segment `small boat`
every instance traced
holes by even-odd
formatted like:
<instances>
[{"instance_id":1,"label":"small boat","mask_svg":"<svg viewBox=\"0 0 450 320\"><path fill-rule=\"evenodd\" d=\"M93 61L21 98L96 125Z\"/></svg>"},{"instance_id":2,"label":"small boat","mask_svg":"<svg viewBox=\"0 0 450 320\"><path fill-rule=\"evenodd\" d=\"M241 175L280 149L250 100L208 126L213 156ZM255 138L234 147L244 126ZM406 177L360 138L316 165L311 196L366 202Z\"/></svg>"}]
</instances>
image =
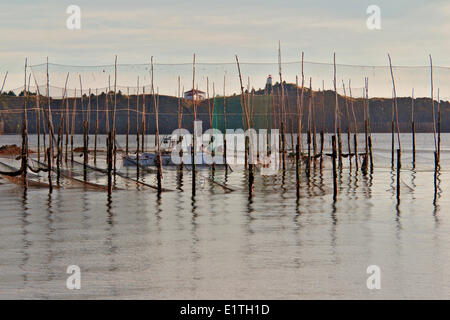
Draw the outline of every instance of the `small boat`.
<instances>
[{"instance_id":1,"label":"small boat","mask_svg":"<svg viewBox=\"0 0 450 320\"><path fill-rule=\"evenodd\" d=\"M139 153L139 166L142 167L152 166L156 166L157 162L157 153ZM208 167L213 165L210 163L211 155L204 152L197 152L195 155L195 162L197 167ZM168 153L163 153L165 154L161 154L161 160L162 166L177 166L181 164L177 161L175 163L172 159L172 154ZM136 166L137 159L136 155L128 155L123 157L123 166ZM186 166L191 166L192 160L192 156L188 153L183 153L183 164ZM225 165L222 163L216 163L215 166L218 167L222 167Z\"/></svg>"},{"instance_id":2,"label":"small boat","mask_svg":"<svg viewBox=\"0 0 450 320\"><path fill-rule=\"evenodd\" d=\"M139 166L143 167L152 166L156 166L157 160L157 154L155 153L140 153L139 156ZM126 166L136 166L137 162L137 156L133 155L128 155L123 157L123 165ZM162 154L161 157L161 162L163 166L172 165L171 156L170 154Z\"/></svg>"},{"instance_id":3,"label":"small boat","mask_svg":"<svg viewBox=\"0 0 450 320\"><path fill-rule=\"evenodd\" d=\"M123 166L129 167L137 165L137 160L140 167L157 166L157 152L145 152L139 154L139 161L135 155L127 155L123 157ZM179 159L172 158L172 151L176 145L176 141L172 139L168 138L163 138L161 145L161 162L162 166L176 166L181 165ZM211 159L211 154L204 147L202 151L196 152L195 157L195 162L196 166L201 167L208 167L212 166ZM191 166L192 161L192 157L190 147L188 147L188 151L183 153L182 161L185 166ZM219 162L214 165L217 167L224 167L224 164Z\"/></svg>"}]
</instances>

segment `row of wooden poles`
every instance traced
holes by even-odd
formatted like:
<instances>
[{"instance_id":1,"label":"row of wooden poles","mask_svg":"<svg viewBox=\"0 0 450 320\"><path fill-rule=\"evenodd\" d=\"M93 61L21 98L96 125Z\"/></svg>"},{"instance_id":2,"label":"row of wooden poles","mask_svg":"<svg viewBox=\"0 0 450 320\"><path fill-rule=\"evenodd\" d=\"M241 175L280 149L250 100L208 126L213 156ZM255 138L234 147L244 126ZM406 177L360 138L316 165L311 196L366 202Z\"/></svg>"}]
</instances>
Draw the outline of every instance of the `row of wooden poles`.
<instances>
[{"instance_id":1,"label":"row of wooden poles","mask_svg":"<svg viewBox=\"0 0 450 320\"><path fill-rule=\"evenodd\" d=\"M336 55L333 59L335 103L334 131L331 142L332 154L324 154L324 123L320 132L320 148L318 152L316 119L314 114L312 82L310 77L308 105L304 107L305 84L304 67L304 56L302 52L301 77L301 87L296 79L297 95L297 140L294 147L293 121L291 119L291 147L295 154L296 190L298 198L300 194L301 166L305 163L305 173L309 178L312 163L316 167L317 158L322 169L324 156L332 157L333 183L333 196L336 200L338 195L337 171L343 169L343 158L348 156L351 171L353 156L356 170L361 169L363 173L372 172L374 167L370 123L368 87L368 78L365 79L364 96L364 126L365 152L358 155L357 123L353 103L350 80L349 85L350 99L347 99L345 84L343 84L347 117L347 155L343 151L340 110L338 98L336 75ZM37 150L38 164L43 165L40 161L40 140L41 110L47 123L49 147L45 147L45 125L43 130L44 156L48 173L49 189L53 189L51 172L56 158L57 183L59 186L60 174L63 158L63 127L65 123L65 162L68 163L69 125L69 107L67 89L68 73L63 93L63 106L65 102L65 112L60 114L59 127L55 135L50 102L48 63L47 58L47 95L48 109L41 108L39 86L34 78L37 89L36 101L37 107ZM114 88L112 126L110 126L109 111L109 90L105 100L107 134L106 155L108 186L109 193L113 188L113 178L116 174L117 145L116 141L117 81L117 55L114 67ZM287 165L286 156L288 152L286 145L287 127L286 97L282 73L281 48L279 45L278 56L280 87L278 108L272 108L275 104L274 95L271 94L273 126L278 126L281 132L279 144L281 148L279 160L285 172ZM394 167L396 148L397 159L397 197L400 198L401 146L395 80L390 56L388 56L393 92L392 119L392 143L391 166ZM159 94L155 94L153 74L153 58L151 58L151 95L153 99L156 129L155 136L157 187L158 192L162 192L162 169L159 133ZM431 82L431 95L433 114L433 129L435 145L435 171L440 169L441 120L438 91L437 126L434 106L433 71L432 59L430 54ZM252 128L253 109L250 93L250 79L245 93L238 57L236 55L236 63L238 71L241 91L241 103L244 129ZM142 168L139 163L139 151L144 152L146 129L145 104L145 87L143 86L143 102L141 122L139 131L139 117L136 118L136 169L138 180ZM28 167L27 90L27 60L25 60L24 97L24 120L22 136L22 168ZM83 178L87 182L89 135L91 104L89 92L86 121L83 114ZM249 196L253 195L254 171L254 154L250 149L257 147L252 145L253 140L245 137L245 166L248 176ZM195 153L197 149L196 135L194 134L191 148L192 164L192 194L196 193L196 172ZM72 113L70 141L70 161L74 163L74 142L76 103L75 98ZM411 119L413 168L416 162L414 104L414 89L412 95L412 114ZM303 129L302 114L307 108L308 114L306 129L307 143L307 151L303 153L301 135ZM192 81L194 121L197 121L197 100L194 93L195 87L195 54L193 60L193 77ZM95 128L94 153L94 165L97 161L97 137L99 125L97 96L97 114ZM178 76L178 126L181 127L183 109L180 103L180 80ZM128 116L126 138L126 154L129 154L130 106L128 93ZM214 99L212 107L208 98L208 110L212 127L214 108ZM351 139L350 108L353 116L353 153ZM224 76L224 125L226 129L225 80ZM22 172L25 186L27 184L27 169ZM226 164L226 139L224 134L224 159ZM139 115L139 94L137 94L136 111ZM324 110L325 92L323 87L322 111ZM398 148L395 147L395 134L397 132ZM31 81L31 72L28 78L28 89ZM80 75L80 90L82 94L82 84ZM83 95L81 94L81 104L83 108ZM213 176L215 169L214 162L212 168ZM359 155L363 160L359 164ZM224 170L229 170L227 164ZM183 163L179 166L183 170ZM137 83L139 90L139 77Z\"/></svg>"}]
</instances>

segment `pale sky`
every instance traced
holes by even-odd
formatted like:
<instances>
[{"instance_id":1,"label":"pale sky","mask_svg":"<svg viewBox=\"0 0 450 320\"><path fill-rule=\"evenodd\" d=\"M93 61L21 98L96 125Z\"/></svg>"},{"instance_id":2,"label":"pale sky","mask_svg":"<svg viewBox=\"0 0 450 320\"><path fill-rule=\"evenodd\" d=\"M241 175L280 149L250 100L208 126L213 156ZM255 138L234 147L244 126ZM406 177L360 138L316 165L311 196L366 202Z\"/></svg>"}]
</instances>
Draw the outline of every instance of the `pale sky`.
<instances>
[{"instance_id":1,"label":"pale sky","mask_svg":"<svg viewBox=\"0 0 450 320\"><path fill-rule=\"evenodd\" d=\"M52 63L75 65L109 65L114 63L114 55L118 54L119 64L148 63L152 55L157 63L190 63L194 52L199 63L224 62L233 63L235 53L242 62L277 62L277 45L281 40L283 61L299 61L303 50L307 61L330 63L335 51L338 64L346 64L386 66L388 62L386 54L390 52L394 65L407 66L428 66L428 54L432 54L434 65L450 66L450 44L447 36L450 30L450 2L441 0L426 1L414 0L350 0L346 1L324 0L297 0L261 1L247 0L208 1L194 0L189 1L175 0L84 1L79 0L61 1L29 1L21 0L9 1L3 0L0 4L0 73L1 81L7 69L9 73L6 89L15 88L23 85L23 66L26 56L33 65L44 63L47 55ZM81 9L81 30L68 30L66 26L67 15L66 8L70 5L78 5ZM381 10L381 30L369 30L365 24L368 17L366 10L369 5L378 5ZM313 86L320 87L322 80L329 86L332 79L314 79ZM295 81L296 71L285 76L290 81ZM123 77L118 82L122 85L132 85ZM450 89L448 95L443 87L441 96L450 96ZM257 88L263 85L258 77ZM405 86L404 92L410 92L411 88Z\"/></svg>"}]
</instances>

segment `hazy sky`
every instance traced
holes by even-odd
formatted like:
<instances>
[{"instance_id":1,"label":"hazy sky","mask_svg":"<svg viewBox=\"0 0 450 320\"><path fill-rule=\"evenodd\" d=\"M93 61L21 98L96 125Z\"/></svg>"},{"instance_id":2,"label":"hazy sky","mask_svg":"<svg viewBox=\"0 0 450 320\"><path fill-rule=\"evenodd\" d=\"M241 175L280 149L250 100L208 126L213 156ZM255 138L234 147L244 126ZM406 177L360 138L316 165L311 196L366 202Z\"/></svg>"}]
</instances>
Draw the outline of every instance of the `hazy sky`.
<instances>
[{"instance_id":1,"label":"hazy sky","mask_svg":"<svg viewBox=\"0 0 450 320\"><path fill-rule=\"evenodd\" d=\"M14 88L22 85L21 74L25 57L33 64L43 63L47 55L52 63L79 65L113 64L115 53L119 58L119 63L148 63L150 56L154 56L156 62L165 63L190 62L195 52L199 62L233 62L235 53L243 61L276 62L278 40L282 41L283 61L300 60L301 51L305 52L306 61L331 62L335 51L339 64L387 65L386 52L390 53L396 65L428 65L428 53L432 53L435 65L450 66L450 44L447 36L450 30L450 2L441 0L426 1L412 0L350 0L346 1L324 0L289 0L267 1L263 0L191 1L173 0L83 1L79 0L27 1L22 0L8 1L3 0L0 4L0 78L8 69L10 73L7 88ZM66 26L67 15L66 8L71 4L81 7L81 30L68 30ZM369 30L365 24L368 17L366 10L369 5L378 5L381 10L381 30Z\"/></svg>"}]
</instances>

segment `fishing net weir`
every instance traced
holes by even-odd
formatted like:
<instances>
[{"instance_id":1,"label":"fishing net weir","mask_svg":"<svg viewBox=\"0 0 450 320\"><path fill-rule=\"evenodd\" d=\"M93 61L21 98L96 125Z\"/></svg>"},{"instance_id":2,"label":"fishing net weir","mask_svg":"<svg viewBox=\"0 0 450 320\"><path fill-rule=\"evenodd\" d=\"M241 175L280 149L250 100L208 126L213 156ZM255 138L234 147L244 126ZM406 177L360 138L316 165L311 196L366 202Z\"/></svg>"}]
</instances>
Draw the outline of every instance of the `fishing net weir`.
<instances>
[{"instance_id":1,"label":"fishing net weir","mask_svg":"<svg viewBox=\"0 0 450 320\"><path fill-rule=\"evenodd\" d=\"M107 92L114 89L114 78L115 68L114 64L99 66L78 66L62 65L49 63L48 68L50 87L50 96L57 98L62 97L67 77L67 96L80 95L80 90L85 95L89 90L93 93ZM352 95L356 97L361 97L365 83L365 78L369 78L369 97L392 98L392 84L389 66L363 66L336 64L337 92L343 95L342 81L347 88L351 79ZM213 83L215 87L214 95L223 95L224 77L225 79L225 95L240 94L240 83L236 63L195 63L195 88L205 92L209 81L209 96L213 97ZM162 95L177 96L193 88L193 63L167 64L153 63L153 72L154 90ZM405 66L393 66L393 70L398 97L409 97L414 87L416 97L430 97L430 66L409 67ZM128 89L130 94L142 93L143 87L146 93L151 93L151 64L118 64L116 89L126 95ZM264 90L268 76L272 74L273 84L279 81L279 63L250 63L242 62L240 65L244 87L257 90ZM334 67L332 63L303 62L303 69L305 86L309 88L309 80L311 77L313 90L321 89L334 90ZM450 93L446 86L450 79L450 67L433 66L435 94L437 99L437 89L440 88L440 99L449 101ZM36 89L34 77L42 95L47 93L47 64L40 64L29 67L33 74L30 86L32 91ZM297 76L301 85L302 64L300 61L281 63L283 82L295 84ZM22 85L12 91L19 93L24 89ZM139 92L137 88L137 80L139 76ZM178 90L178 78L180 78L180 85ZM81 76L82 87L79 85Z\"/></svg>"},{"instance_id":2,"label":"fishing net weir","mask_svg":"<svg viewBox=\"0 0 450 320\"><path fill-rule=\"evenodd\" d=\"M197 104L197 119L202 120L204 129L212 127L220 130L246 128L245 117L241 103L241 86L236 63L196 63L194 84L193 82L193 63L165 64L155 62L152 69L151 64L117 64L117 81L115 85L115 66L111 64L99 66L72 66L49 63L31 66L29 91L36 92L38 88L41 95L45 96L49 90L55 132L61 115L65 112L61 99L64 95L69 97L69 118L76 103L74 133L82 135L83 121L89 119L90 149L92 149L94 129L97 116L99 121L99 135L107 132L107 120L111 128L114 100L114 88L117 94L117 133L121 135L126 133L129 118L130 148L136 140L131 135L142 129L142 119L145 119L145 134L155 134L155 113L151 82L153 76L153 92L158 93L160 134L169 134L179 126L179 116L182 127L192 131L194 121L192 100L184 98L184 94L194 88L203 92L203 97ZM350 101L354 102L356 125L360 133L364 130L364 112L365 78L369 78L370 124L372 132L390 132L393 89L389 66L363 66L345 65L337 63L336 67L339 114L343 134L348 126L353 127ZM250 123L256 129L280 128L280 91L279 63L256 63L240 62L245 98L249 101ZM411 94L414 87L415 109L418 113L416 127L417 132L433 132L433 122L430 103L430 66L408 67L394 66L393 70L399 106L399 124L401 132L410 132L411 106ZM308 93L310 85L313 91L313 110L317 131L334 132L334 65L330 63L319 63L305 61L303 65L304 82L304 96L302 104L302 128L304 133L308 126ZM282 62L281 69L285 92L285 109L283 113L286 134L296 133L298 112L296 83L302 85L302 62ZM450 95L445 85L450 79L450 68L433 66L434 89L433 97L442 101L442 130L447 132L450 128L446 120L449 106L444 103ZM36 110L35 96L30 96L28 107L29 133L37 132L33 114ZM11 114L16 120L21 118L23 105L17 107L0 110L1 117ZM20 127L20 121L9 125L9 130ZM44 96L41 101L41 108L48 107ZM18 94L24 90L22 86L12 91ZM269 74L271 77L271 90L267 90ZM49 78L49 86L47 89L47 67ZM343 99L351 95L355 100ZM108 110L104 105L108 96ZM104 140L98 147L104 149ZM119 145L124 149L123 139ZM147 149L149 139L145 139Z\"/></svg>"},{"instance_id":3,"label":"fishing net weir","mask_svg":"<svg viewBox=\"0 0 450 320\"><path fill-rule=\"evenodd\" d=\"M117 132L124 135L129 119L130 133L134 133L140 125L141 118L145 119L147 133L155 134L154 115L154 100L151 95L152 91L159 96L159 110L162 133L170 133L179 126L179 116L183 127L191 131L193 120L193 100L184 99L185 94L193 88L202 92L203 101L199 101L197 111L204 128L211 127L211 99L214 98L214 128L225 129L224 112L229 123L226 128L244 128L242 107L240 103L241 86L236 63L196 63L195 65L195 79L193 79L193 63L165 64L160 63L128 64L117 64L117 73L114 64L95 66L74 66L49 63L30 66L29 91L51 96L53 118L56 122L65 108L60 100L64 95L70 98L69 107L71 113L76 103L75 133L81 133L83 120L90 119L89 132L93 132L96 118L100 123L100 133L107 133L105 122L113 118L114 88L117 95ZM297 61L281 63L283 82L286 87L286 109L284 113L289 122L298 115L295 84L302 85L301 69L304 73L303 86L312 89L315 94L314 107L319 118L322 102L330 112L324 116L329 123L324 124L324 119L316 121L331 131L335 104L334 96L334 65L330 63L303 62ZM370 123L374 130L385 130L390 121L391 98L393 91L389 66L361 66L336 64L336 87L338 95L360 99L365 96L365 79L368 78L368 98L380 97L379 105L369 107L384 109L385 116L379 117L376 109ZM244 92L252 95L254 109L252 119L256 128L273 128L281 125L274 115L280 108L279 63L254 63L240 62ZM410 97L414 88L414 97L430 97L430 70L429 66L411 67L393 66L397 97ZM450 95L445 85L450 79L450 68L435 66L433 70L434 86L433 97L446 101ZM412 112L400 106L400 128L406 129ZM339 112L343 122L348 121L346 111L348 101L339 99ZM417 123L417 130L430 131L432 120L428 116L423 123ZM363 126L362 101L355 109L359 129ZM1 114L20 114L21 108L12 109L0 110ZM307 115L308 97L306 93L303 102L303 116ZM278 96L272 101L268 101L268 86L273 87L272 94ZM324 102L319 101L322 91L328 92ZM223 96L230 106L223 111ZM13 90L17 95L23 90L23 86ZM108 108L104 101L108 92ZM29 109L31 114L34 107L31 103ZM296 129L285 127L286 131ZM41 105L46 105L46 101L41 101Z\"/></svg>"}]
</instances>

